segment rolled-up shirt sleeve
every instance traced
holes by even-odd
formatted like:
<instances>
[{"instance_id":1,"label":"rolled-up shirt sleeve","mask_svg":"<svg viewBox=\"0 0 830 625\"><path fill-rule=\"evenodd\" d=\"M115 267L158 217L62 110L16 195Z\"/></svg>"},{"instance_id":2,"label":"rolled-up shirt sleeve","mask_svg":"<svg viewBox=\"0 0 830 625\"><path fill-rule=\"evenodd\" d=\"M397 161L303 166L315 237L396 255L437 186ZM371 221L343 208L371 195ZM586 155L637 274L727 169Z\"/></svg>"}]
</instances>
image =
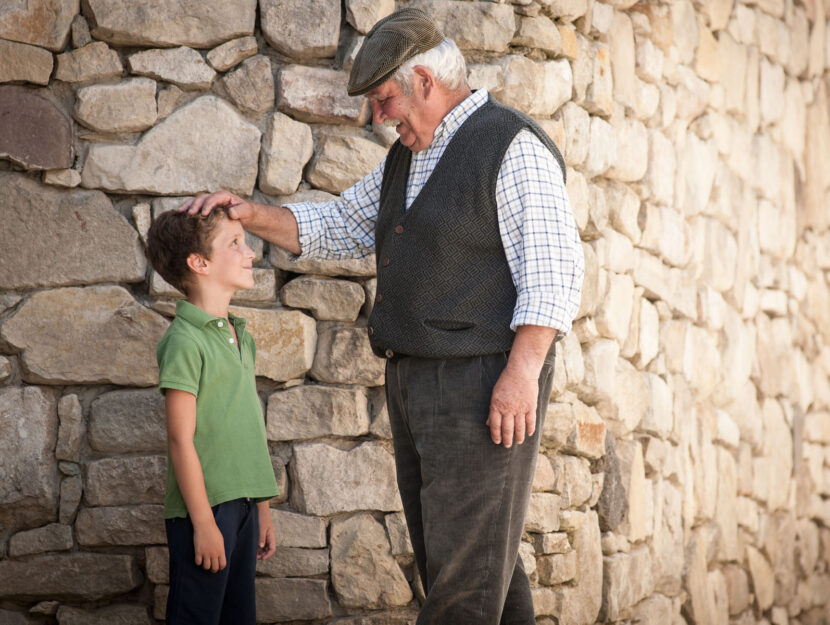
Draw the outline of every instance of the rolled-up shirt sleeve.
<instances>
[{"instance_id":1,"label":"rolled-up shirt sleeve","mask_svg":"<svg viewBox=\"0 0 830 625\"><path fill-rule=\"evenodd\" d=\"M496 192L501 237L517 294L517 300L511 324L513 330L522 325L537 325L555 328L563 335L569 331L580 306L582 281L584 276L584 258L580 238L565 187L563 173L556 159L532 131L522 130L511 143L502 162L497 181Z\"/></svg>"},{"instance_id":2,"label":"rolled-up shirt sleeve","mask_svg":"<svg viewBox=\"0 0 830 625\"><path fill-rule=\"evenodd\" d=\"M366 257L374 251L375 241L375 228L379 207L380 192L385 158L374 170L341 194L339 198L326 202L302 202L285 205L294 215L298 225L301 254L292 259L297 260L312 258L328 260Z\"/></svg>"}]
</instances>

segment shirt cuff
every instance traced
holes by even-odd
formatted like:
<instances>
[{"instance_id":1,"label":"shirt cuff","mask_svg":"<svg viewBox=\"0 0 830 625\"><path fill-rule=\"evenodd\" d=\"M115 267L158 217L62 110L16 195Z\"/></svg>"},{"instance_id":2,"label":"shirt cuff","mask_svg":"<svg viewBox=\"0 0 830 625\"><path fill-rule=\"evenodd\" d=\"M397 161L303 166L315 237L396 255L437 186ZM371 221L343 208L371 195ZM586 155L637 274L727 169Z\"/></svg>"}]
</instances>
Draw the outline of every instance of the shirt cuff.
<instances>
[{"instance_id":1,"label":"shirt cuff","mask_svg":"<svg viewBox=\"0 0 830 625\"><path fill-rule=\"evenodd\" d=\"M315 229L313 224L320 221L319 213L312 202L301 202L283 206L291 211L294 216L298 226L298 233L301 252L299 255L289 254L288 258L293 262L299 261L319 254L320 242L320 238L314 236Z\"/></svg>"},{"instance_id":2,"label":"shirt cuff","mask_svg":"<svg viewBox=\"0 0 830 625\"><path fill-rule=\"evenodd\" d=\"M541 296L537 294L520 294L517 300L510 326L514 333L519 326L532 325L554 328L558 331L557 341L571 330L573 318L577 311L571 312L554 298L548 294Z\"/></svg>"}]
</instances>

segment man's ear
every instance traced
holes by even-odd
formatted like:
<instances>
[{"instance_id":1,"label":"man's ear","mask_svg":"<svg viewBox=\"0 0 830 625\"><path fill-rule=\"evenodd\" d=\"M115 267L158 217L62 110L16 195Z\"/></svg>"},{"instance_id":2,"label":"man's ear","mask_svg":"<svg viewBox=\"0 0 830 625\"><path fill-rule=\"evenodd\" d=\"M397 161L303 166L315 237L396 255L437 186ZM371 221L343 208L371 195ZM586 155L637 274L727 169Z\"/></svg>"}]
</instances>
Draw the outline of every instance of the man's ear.
<instances>
[{"instance_id":1,"label":"man's ear","mask_svg":"<svg viewBox=\"0 0 830 625\"><path fill-rule=\"evenodd\" d=\"M208 265L206 259L201 254L195 253L191 253L186 260L188 266L194 273L203 275L207 273L208 269Z\"/></svg>"},{"instance_id":2,"label":"man's ear","mask_svg":"<svg viewBox=\"0 0 830 625\"><path fill-rule=\"evenodd\" d=\"M437 84L433 73L428 67L420 65L413 66L413 85L417 85L421 92L424 99L428 99L433 92L436 85Z\"/></svg>"}]
</instances>

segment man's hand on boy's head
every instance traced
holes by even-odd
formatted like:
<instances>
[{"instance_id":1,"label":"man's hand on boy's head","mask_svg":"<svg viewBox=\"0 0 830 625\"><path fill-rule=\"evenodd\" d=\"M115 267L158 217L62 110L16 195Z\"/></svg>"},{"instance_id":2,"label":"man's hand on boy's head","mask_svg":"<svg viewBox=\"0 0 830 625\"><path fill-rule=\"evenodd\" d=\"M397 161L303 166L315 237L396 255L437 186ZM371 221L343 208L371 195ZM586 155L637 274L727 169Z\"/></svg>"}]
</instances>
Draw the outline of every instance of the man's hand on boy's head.
<instances>
[{"instance_id":1,"label":"man's hand on boy's head","mask_svg":"<svg viewBox=\"0 0 830 625\"><path fill-rule=\"evenodd\" d=\"M221 190L208 194L202 194L184 202L177 210L180 212L188 212L188 214L193 215L200 213L204 216L208 215L216 206L227 206L229 209L228 213L230 217L244 222L245 220L253 215L253 208L248 202L225 190Z\"/></svg>"}]
</instances>

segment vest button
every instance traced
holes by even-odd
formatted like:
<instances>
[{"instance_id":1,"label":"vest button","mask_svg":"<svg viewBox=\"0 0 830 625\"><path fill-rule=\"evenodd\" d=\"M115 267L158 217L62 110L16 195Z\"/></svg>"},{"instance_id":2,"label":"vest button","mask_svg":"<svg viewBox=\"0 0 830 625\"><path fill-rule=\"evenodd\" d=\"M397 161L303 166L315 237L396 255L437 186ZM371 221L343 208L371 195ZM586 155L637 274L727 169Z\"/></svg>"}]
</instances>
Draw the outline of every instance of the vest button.
<instances>
[{"instance_id":1,"label":"vest button","mask_svg":"<svg viewBox=\"0 0 830 625\"><path fill-rule=\"evenodd\" d=\"M381 302L383 298L381 294L377 294L375 298L375 302L377 303Z\"/></svg>"},{"instance_id":2,"label":"vest button","mask_svg":"<svg viewBox=\"0 0 830 625\"><path fill-rule=\"evenodd\" d=\"M385 355L387 358L391 358L395 355L394 351L390 349L386 349L385 351Z\"/></svg>"},{"instance_id":3,"label":"vest button","mask_svg":"<svg viewBox=\"0 0 830 625\"><path fill-rule=\"evenodd\" d=\"M394 230L396 234L400 234L399 235L403 233L404 229L402 225L397 225Z\"/></svg>"},{"instance_id":4,"label":"vest button","mask_svg":"<svg viewBox=\"0 0 830 625\"><path fill-rule=\"evenodd\" d=\"M382 260L382 266L386 267L389 266L390 262L391 262L390 258L387 257Z\"/></svg>"},{"instance_id":5,"label":"vest button","mask_svg":"<svg viewBox=\"0 0 830 625\"><path fill-rule=\"evenodd\" d=\"M370 326L368 328L368 335L371 336L374 334L374 328Z\"/></svg>"}]
</instances>

